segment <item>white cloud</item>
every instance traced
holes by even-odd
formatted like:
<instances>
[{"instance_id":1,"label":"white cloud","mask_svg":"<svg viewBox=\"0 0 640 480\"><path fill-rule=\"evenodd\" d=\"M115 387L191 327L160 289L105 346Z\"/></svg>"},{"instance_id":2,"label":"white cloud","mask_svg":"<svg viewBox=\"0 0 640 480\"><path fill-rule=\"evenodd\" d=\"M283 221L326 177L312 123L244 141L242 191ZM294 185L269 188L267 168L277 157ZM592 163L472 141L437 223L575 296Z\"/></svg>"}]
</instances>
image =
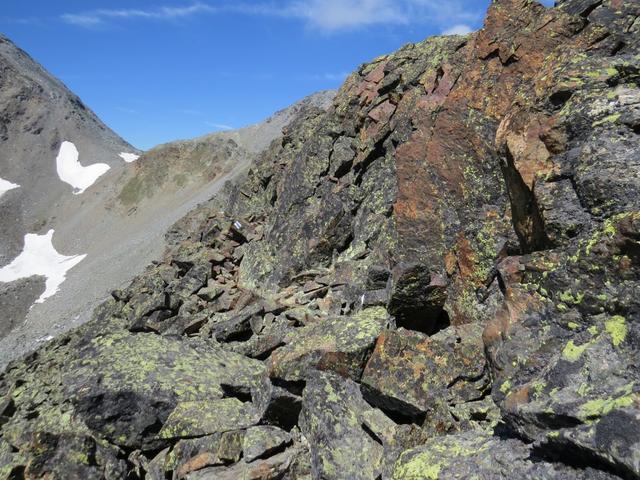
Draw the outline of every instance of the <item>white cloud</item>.
<instances>
[{"instance_id":1,"label":"white cloud","mask_svg":"<svg viewBox=\"0 0 640 480\"><path fill-rule=\"evenodd\" d=\"M56 161L57 171L59 178L64 182L74 187L74 194L79 195L96 182L98 178L111 168L108 164L100 163L93 164L85 167L80 164L79 160L79 153L73 142L64 141L61 145Z\"/></svg>"},{"instance_id":2,"label":"white cloud","mask_svg":"<svg viewBox=\"0 0 640 480\"><path fill-rule=\"evenodd\" d=\"M101 24L102 23L102 19L95 15L85 14L63 14L60 18L67 23L78 26L86 28L91 28Z\"/></svg>"},{"instance_id":3,"label":"white cloud","mask_svg":"<svg viewBox=\"0 0 640 480\"><path fill-rule=\"evenodd\" d=\"M63 14L60 18L65 22L79 26L91 28L102 24L111 19L136 19L159 20L169 20L187 17L203 13L217 13L219 9L203 3L195 3L185 7L170 7L166 6L148 10L138 9L101 9L90 12L79 14Z\"/></svg>"},{"instance_id":4,"label":"white cloud","mask_svg":"<svg viewBox=\"0 0 640 480\"><path fill-rule=\"evenodd\" d=\"M199 15L232 14L275 17L302 21L309 27L328 32L348 30L377 25L406 25L410 24L431 25L443 31L479 22L484 14L482 9L474 10L469 7L469 1L463 0L290 0L276 4L265 1L261 3L249 3L235 2L219 3L214 6L204 2L198 2L185 6L167 6L150 9L102 9L78 13L66 13L60 17L64 22L87 28L95 28L111 21L124 20L146 20L167 21L192 17Z\"/></svg>"},{"instance_id":5,"label":"white cloud","mask_svg":"<svg viewBox=\"0 0 640 480\"><path fill-rule=\"evenodd\" d=\"M11 182L0 178L0 197L5 193L13 189L18 188L21 186L19 185Z\"/></svg>"},{"instance_id":6,"label":"white cloud","mask_svg":"<svg viewBox=\"0 0 640 480\"><path fill-rule=\"evenodd\" d=\"M464 35L469 33L473 31L473 30L470 26L463 24L457 24L447 29L442 32L443 35Z\"/></svg>"},{"instance_id":7,"label":"white cloud","mask_svg":"<svg viewBox=\"0 0 640 480\"><path fill-rule=\"evenodd\" d=\"M74 267L84 259L87 255L66 256L59 254L55 249L52 243L53 229L44 235L28 234L24 236L24 248L21 254L8 265L0 269L0 282L11 282L20 279L38 275L46 277L46 289L35 303L42 303L57 292L60 286L65 281L67 271Z\"/></svg>"},{"instance_id":8,"label":"white cloud","mask_svg":"<svg viewBox=\"0 0 640 480\"><path fill-rule=\"evenodd\" d=\"M306 20L311 26L330 31L355 28L377 24L409 24L409 19L402 10L400 3L389 0L307 0L294 2L285 12L285 14Z\"/></svg>"}]
</instances>

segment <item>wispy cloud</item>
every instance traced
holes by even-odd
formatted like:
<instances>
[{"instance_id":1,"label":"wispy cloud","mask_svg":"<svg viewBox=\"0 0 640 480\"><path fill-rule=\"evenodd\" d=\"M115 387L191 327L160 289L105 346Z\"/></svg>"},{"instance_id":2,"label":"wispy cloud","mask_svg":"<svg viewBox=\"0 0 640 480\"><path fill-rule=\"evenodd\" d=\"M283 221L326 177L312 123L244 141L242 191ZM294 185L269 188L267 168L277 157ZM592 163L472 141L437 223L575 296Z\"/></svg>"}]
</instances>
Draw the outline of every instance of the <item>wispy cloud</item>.
<instances>
[{"instance_id":1,"label":"wispy cloud","mask_svg":"<svg viewBox=\"0 0 640 480\"><path fill-rule=\"evenodd\" d=\"M469 26L464 24L458 24L446 29L441 33L444 35L464 35L469 33L474 30Z\"/></svg>"},{"instance_id":2,"label":"wispy cloud","mask_svg":"<svg viewBox=\"0 0 640 480\"><path fill-rule=\"evenodd\" d=\"M234 130L234 128L235 127L224 124L206 121L205 124L206 125L212 128L215 128L221 130Z\"/></svg>"},{"instance_id":3,"label":"wispy cloud","mask_svg":"<svg viewBox=\"0 0 640 480\"><path fill-rule=\"evenodd\" d=\"M147 20L170 20L190 17L199 14L212 14L219 13L219 9L204 3L195 3L189 6L177 7L166 6L153 9L100 9L79 14L67 13L60 16L63 21L75 25L83 27L94 27L105 23L110 20L142 19Z\"/></svg>"},{"instance_id":4,"label":"wispy cloud","mask_svg":"<svg viewBox=\"0 0 640 480\"><path fill-rule=\"evenodd\" d=\"M390 0L307 0L305 1L296 1L285 10L285 14L303 19L312 25L321 29L330 31L354 28L378 24L409 24L409 18L397 2Z\"/></svg>"},{"instance_id":5,"label":"wispy cloud","mask_svg":"<svg viewBox=\"0 0 640 480\"><path fill-rule=\"evenodd\" d=\"M449 0L445 2L438 0L289 0L278 4L268 3L244 3L240 2L212 4L201 2L180 6L165 6L148 9L103 9L74 13L66 13L60 16L61 21L80 27L94 28L118 21L137 20L171 21L205 15L235 14L253 16L264 16L303 21L308 27L327 32L350 30L378 25L430 24L444 31L451 31L455 28L461 29L480 20L483 13L481 9L474 11L465 0Z\"/></svg>"}]
</instances>

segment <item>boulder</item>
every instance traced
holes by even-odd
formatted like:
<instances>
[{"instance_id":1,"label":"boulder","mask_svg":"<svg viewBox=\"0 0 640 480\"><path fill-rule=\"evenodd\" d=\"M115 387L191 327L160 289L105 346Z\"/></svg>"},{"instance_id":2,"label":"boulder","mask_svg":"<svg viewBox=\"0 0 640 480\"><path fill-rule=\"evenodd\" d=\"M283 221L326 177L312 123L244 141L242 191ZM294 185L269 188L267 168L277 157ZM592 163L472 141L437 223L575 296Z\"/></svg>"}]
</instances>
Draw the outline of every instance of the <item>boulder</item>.
<instances>
[{"instance_id":1,"label":"boulder","mask_svg":"<svg viewBox=\"0 0 640 480\"><path fill-rule=\"evenodd\" d=\"M328 319L292 331L285 339L285 346L274 351L266 362L270 377L290 381L298 381L306 379L310 372L315 369L333 371L351 379L359 379L370 350L378 337L386 326L388 320L387 311L379 306L361 311L354 316Z\"/></svg>"},{"instance_id":2,"label":"boulder","mask_svg":"<svg viewBox=\"0 0 640 480\"><path fill-rule=\"evenodd\" d=\"M303 397L303 406L300 422L301 429L310 446L313 478L334 479L376 479L384 471L384 442L392 440L396 425L380 411L369 406L363 398L358 385L351 380L343 378L333 373L315 373L307 382Z\"/></svg>"},{"instance_id":3,"label":"boulder","mask_svg":"<svg viewBox=\"0 0 640 480\"><path fill-rule=\"evenodd\" d=\"M437 417L449 415L447 405L451 406L481 399L489 387L490 380L484 375L486 366L482 338L482 327L478 325L465 325L458 327L452 327L431 338L419 333L403 330L385 332L379 337L374 350L364 370L361 382L368 401L377 407L422 423L427 415Z\"/></svg>"},{"instance_id":4,"label":"boulder","mask_svg":"<svg viewBox=\"0 0 640 480\"><path fill-rule=\"evenodd\" d=\"M271 456L280 449L283 449L292 442L292 438L290 434L276 427L266 426L257 426L248 429L244 437L244 442L243 446L244 458L245 462L251 462L257 459Z\"/></svg>"}]
</instances>

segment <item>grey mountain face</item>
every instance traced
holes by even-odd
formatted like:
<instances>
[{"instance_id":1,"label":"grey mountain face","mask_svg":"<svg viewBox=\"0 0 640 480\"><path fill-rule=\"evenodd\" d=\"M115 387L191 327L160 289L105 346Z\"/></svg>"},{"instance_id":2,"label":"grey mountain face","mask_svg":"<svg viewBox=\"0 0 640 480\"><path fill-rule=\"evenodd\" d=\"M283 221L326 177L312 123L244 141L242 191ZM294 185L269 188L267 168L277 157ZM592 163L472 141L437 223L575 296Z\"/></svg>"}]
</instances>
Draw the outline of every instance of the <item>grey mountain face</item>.
<instances>
[{"instance_id":1,"label":"grey mountain face","mask_svg":"<svg viewBox=\"0 0 640 480\"><path fill-rule=\"evenodd\" d=\"M137 161L126 163L120 153L142 154L111 130L72 92L8 39L0 34L0 179L18 185L0 196L0 272L23 252L26 234L43 235L53 229L52 245L59 254L69 257L87 255L68 272L57 292L41 303L34 303L45 291L45 276L34 276L0 284L0 364L36 347L39 343L85 321L93 308L113 290L126 284L150 262L160 257L164 248L163 236L170 226L197 204L207 200L230 178L243 171L250 161L276 137L300 109L314 105L328 105L335 92L318 94L276 114L263 123L235 131L209 135L198 139L165 144L145 153ZM82 168L105 163L110 168L80 194L60 177L56 160L64 142L72 142L79 154L78 160Z\"/></svg>"},{"instance_id":2,"label":"grey mountain face","mask_svg":"<svg viewBox=\"0 0 640 480\"><path fill-rule=\"evenodd\" d=\"M72 188L58 179L55 158L62 141L73 141L82 153L81 159L91 159L90 163L102 162L114 167L124 162L116 155L121 152L137 151L102 123L93 112L84 105L81 100L25 53L5 37L0 34L0 177L22 186L3 196L0 220L0 265L5 265L22 250L23 233L39 231L49 224L52 216L51 206L61 201L71 193Z\"/></svg>"}]
</instances>

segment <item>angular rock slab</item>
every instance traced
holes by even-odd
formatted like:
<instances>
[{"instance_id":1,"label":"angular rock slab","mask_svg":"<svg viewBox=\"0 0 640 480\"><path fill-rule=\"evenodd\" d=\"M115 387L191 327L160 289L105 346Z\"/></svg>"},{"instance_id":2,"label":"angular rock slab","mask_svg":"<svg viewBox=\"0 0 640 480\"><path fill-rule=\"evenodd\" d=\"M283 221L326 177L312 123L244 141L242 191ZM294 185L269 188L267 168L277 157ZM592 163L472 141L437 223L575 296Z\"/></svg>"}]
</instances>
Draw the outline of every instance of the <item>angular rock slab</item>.
<instances>
[{"instance_id":1,"label":"angular rock slab","mask_svg":"<svg viewBox=\"0 0 640 480\"><path fill-rule=\"evenodd\" d=\"M297 329L286 337L286 345L273 352L267 362L270 377L291 381L304 380L312 370L331 370L351 379L359 379L369 351L387 324L388 318L386 310L381 307L374 307L362 311L351 317L329 319Z\"/></svg>"},{"instance_id":2,"label":"angular rock slab","mask_svg":"<svg viewBox=\"0 0 640 480\"><path fill-rule=\"evenodd\" d=\"M180 440L170 452L166 452L158 469L160 478L164 478L172 472L174 478L180 479L191 473L209 467L218 466L237 462L242 455L242 447L244 435L244 431L232 431L222 434L218 434L191 439Z\"/></svg>"},{"instance_id":3,"label":"angular rock slab","mask_svg":"<svg viewBox=\"0 0 640 480\"><path fill-rule=\"evenodd\" d=\"M384 442L391 441L395 433L396 425L380 411L367 404L362 397L358 384L333 373L323 372L316 372L308 380L303 396L303 408L300 419L300 427L310 446L312 463L312 477L328 480L357 479L368 480L377 478L384 470Z\"/></svg>"},{"instance_id":4,"label":"angular rock slab","mask_svg":"<svg viewBox=\"0 0 640 480\"><path fill-rule=\"evenodd\" d=\"M485 363L482 339L482 325L466 325L454 328L452 327L431 338L419 333L404 330L384 332L377 341L376 346L364 370L361 382L364 388L366 398L380 408L392 410L407 416L417 416L433 411L443 404L456 404L481 398L484 390L487 386L483 378Z\"/></svg>"},{"instance_id":5,"label":"angular rock slab","mask_svg":"<svg viewBox=\"0 0 640 480\"><path fill-rule=\"evenodd\" d=\"M284 478L299 454L299 451L295 449L290 449L266 459L248 463L240 462L234 465L208 468L194 472L184 477L187 480L275 480Z\"/></svg>"},{"instance_id":6,"label":"angular rock slab","mask_svg":"<svg viewBox=\"0 0 640 480\"><path fill-rule=\"evenodd\" d=\"M515 439L492 436L477 430L455 435L440 436L430 440L424 445L405 451L395 463L392 480L465 480L474 478L481 479L538 479L561 480L615 480L617 476L590 468L584 469L575 469L563 464L547 463L536 458L531 446Z\"/></svg>"},{"instance_id":7,"label":"angular rock slab","mask_svg":"<svg viewBox=\"0 0 640 480\"><path fill-rule=\"evenodd\" d=\"M581 451L587 451L602 461L610 464L611 468L633 478L640 477L640 380L636 369L630 366L634 353L629 342L639 338L637 329L628 329L627 319L617 316L599 315L597 320L585 333L565 342L561 353L554 358L541 374L522 385L515 385L510 381L503 382L496 398L503 398L501 404L505 418L526 436L544 442L543 448L551 453L561 450L568 454L579 455Z\"/></svg>"},{"instance_id":8,"label":"angular rock slab","mask_svg":"<svg viewBox=\"0 0 640 480\"><path fill-rule=\"evenodd\" d=\"M540 449L551 457L561 450L566 455L582 457L586 454L611 470L631 478L640 477L640 378L638 367L638 347L640 340L640 324L637 319L640 265L638 261L640 222L639 212L627 212L611 217L565 252L542 252L521 258L520 280L506 282L508 295L503 309L495 319L498 323L489 322L485 335L488 358L496 379L492 395L501 410L504 422L528 440L540 442Z\"/></svg>"},{"instance_id":9,"label":"angular rock slab","mask_svg":"<svg viewBox=\"0 0 640 480\"><path fill-rule=\"evenodd\" d=\"M257 426L248 429L245 434L243 448L245 462L251 462L259 458L268 456L279 449L291 443L292 439L290 434L276 427L268 426Z\"/></svg>"},{"instance_id":10,"label":"angular rock slab","mask_svg":"<svg viewBox=\"0 0 640 480\"><path fill-rule=\"evenodd\" d=\"M81 348L69 364L69 370L75 374L64 378L64 394L74 403L76 412L92 430L118 445L132 447L147 446L162 439L198 436L237 428L238 424L248 426L257 423L266 408L270 394L270 385L264 366L259 362L205 343L191 342L144 333L134 334L119 332L94 338Z\"/></svg>"}]
</instances>

